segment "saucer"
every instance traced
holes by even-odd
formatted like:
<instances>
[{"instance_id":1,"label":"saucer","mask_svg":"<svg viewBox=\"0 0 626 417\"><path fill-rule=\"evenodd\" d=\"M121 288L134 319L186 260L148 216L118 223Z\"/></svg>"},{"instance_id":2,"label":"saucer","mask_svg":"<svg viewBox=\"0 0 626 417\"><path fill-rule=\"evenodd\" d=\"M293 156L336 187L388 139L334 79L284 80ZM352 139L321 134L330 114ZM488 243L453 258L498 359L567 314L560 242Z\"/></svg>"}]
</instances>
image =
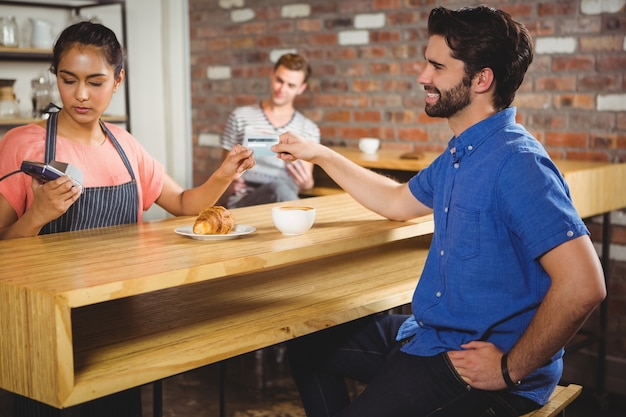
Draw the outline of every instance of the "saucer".
<instances>
[{"instance_id":1,"label":"saucer","mask_svg":"<svg viewBox=\"0 0 626 417\"><path fill-rule=\"evenodd\" d=\"M239 238L246 235L256 231L256 228L252 226L239 224L234 227L231 233L225 234L197 234L193 233L193 225L189 225L180 227L173 230L178 234L184 236L189 237L196 240L227 240Z\"/></svg>"}]
</instances>

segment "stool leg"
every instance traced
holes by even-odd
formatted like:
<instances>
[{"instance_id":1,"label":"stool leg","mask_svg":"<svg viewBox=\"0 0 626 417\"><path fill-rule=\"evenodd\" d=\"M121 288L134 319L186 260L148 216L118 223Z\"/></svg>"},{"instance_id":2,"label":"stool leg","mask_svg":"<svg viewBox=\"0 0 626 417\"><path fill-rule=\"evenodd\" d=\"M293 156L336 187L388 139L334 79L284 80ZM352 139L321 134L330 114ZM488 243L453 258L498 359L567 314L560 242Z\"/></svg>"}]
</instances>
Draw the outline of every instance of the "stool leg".
<instances>
[{"instance_id":1,"label":"stool leg","mask_svg":"<svg viewBox=\"0 0 626 417\"><path fill-rule=\"evenodd\" d=\"M219 417L226 417L226 361L224 360L219 363L219 404L220 408L219 411Z\"/></svg>"},{"instance_id":2,"label":"stool leg","mask_svg":"<svg viewBox=\"0 0 626 417\"><path fill-rule=\"evenodd\" d=\"M157 381L153 382L153 417L162 417L163 412L162 383L162 379Z\"/></svg>"}]
</instances>

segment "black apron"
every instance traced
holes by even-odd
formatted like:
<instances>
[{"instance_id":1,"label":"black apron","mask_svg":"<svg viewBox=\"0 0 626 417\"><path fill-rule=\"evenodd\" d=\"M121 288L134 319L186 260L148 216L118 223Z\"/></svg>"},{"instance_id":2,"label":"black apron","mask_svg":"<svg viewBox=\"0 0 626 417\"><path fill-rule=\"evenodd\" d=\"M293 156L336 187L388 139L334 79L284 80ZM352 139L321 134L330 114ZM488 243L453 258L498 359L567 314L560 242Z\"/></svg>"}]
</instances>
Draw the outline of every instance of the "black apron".
<instances>
[{"instance_id":1,"label":"black apron","mask_svg":"<svg viewBox=\"0 0 626 417\"><path fill-rule=\"evenodd\" d=\"M138 198L137 183L130 163L119 143L103 122L101 120L100 125L117 150L131 177L131 181L120 185L83 188L82 195L69 208L63 215L47 224L41 229L40 234L47 234L133 223L137 223L139 205ZM45 156L45 163L49 163L55 159L56 149L57 118L58 113L52 112L47 122Z\"/></svg>"}]
</instances>

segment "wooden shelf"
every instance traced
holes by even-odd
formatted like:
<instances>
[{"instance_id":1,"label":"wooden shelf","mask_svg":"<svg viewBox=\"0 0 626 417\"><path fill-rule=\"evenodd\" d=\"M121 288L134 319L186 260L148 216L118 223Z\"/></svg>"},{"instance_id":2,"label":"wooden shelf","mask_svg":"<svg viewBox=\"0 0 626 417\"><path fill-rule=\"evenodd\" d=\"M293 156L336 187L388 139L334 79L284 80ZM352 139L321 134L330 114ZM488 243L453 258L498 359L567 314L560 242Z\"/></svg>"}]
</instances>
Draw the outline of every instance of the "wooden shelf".
<instances>
[{"instance_id":1,"label":"wooden shelf","mask_svg":"<svg viewBox=\"0 0 626 417\"><path fill-rule=\"evenodd\" d=\"M59 0L55 1L47 0L10 0L8 1L4 0L0 2L1 5L28 7L60 8L63 9L89 7L102 5L124 3L124 0Z\"/></svg>"},{"instance_id":2,"label":"wooden shelf","mask_svg":"<svg viewBox=\"0 0 626 417\"><path fill-rule=\"evenodd\" d=\"M0 47L0 59L5 60L32 61L49 61L52 56L52 49L24 48L18 48Z\"/></svg>"},{"instance_id":3,"label":"wooden shelf","mask_svg":"<svg viewBox=\"0 0 626 417\"><path fill-rule=\"evenodd\" d=\"M21 118L0 119L0 127L13 127L41 121L43 119L35 118L19 117ZM102 119L107 122L114 123L123 123L127 122L127 117L124 115L105 115Z\"/></svg>"}]
</instances>

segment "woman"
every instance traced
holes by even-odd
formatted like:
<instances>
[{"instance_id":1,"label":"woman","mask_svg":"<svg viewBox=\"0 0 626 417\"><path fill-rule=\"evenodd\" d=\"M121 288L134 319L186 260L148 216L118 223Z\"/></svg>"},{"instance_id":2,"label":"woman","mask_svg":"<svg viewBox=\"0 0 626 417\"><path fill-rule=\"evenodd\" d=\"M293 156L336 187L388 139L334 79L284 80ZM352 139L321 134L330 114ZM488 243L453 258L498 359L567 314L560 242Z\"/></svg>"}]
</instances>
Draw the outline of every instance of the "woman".
<instances>
[{"instance_id":1,"label":"woman","mask_svg":"<svg viewBox=\"0 0 626 417\"><path fill-rule=\"evenodd\" d=\"M138 141L121 127L102 122L101 117L124 78L123 51L114 33L102 25L89 22L81 22L64 29L54 46L51 72L56 75L62 106L58 113L52 113L48 120L15 128L8 132L0 142L0 176L18 170L24 160L44 162L58 161L71 164L83 173L82 187L74 185L73 179L66 175L43 184L22 173L0 180L0 239L8 239L138 222L142 220L142 212L155 203L174 215L195 215L205 207L213 205L233 180L255 164L251 151L241 146L235 147L212 176L201 186L186 191L166 174L162 165L148 154ZM81 415L141 415L137 389L83 405ZM54 415L58 410L17 396L14 409L24 415Z\"/></svg>"},{"instance_id":2,"label":"woman","mask_svg":"<svg viewBox=\"0 0 626 417\"><path fill-rule=\"evenodd\" d=\"M214 174L203 185L186 191L166 174L162 165L151 157L129 133L118 126L101 122L101 117L124 78L123 52L114 32L98 23L80 22L65 29L54 46L51 72L56 75L63 108L58 114L52 113L48 120L15 128L8 132L0 143L0 174L6 174L20 168L22 161L28 160L49 162L55 160L71 164L83 173L83 189L73 186L72 180L66 176L42 185L23 174L15 175L0 182L0 240L62 231L83 229L141 221L142 212L154 202L173 215L195 215L203 208L214 204L231 182L254 165L251 151L240 146L234 148ZM90 207L98 207L98 216L90 215Z\"/></svg>"}]
</instances>

